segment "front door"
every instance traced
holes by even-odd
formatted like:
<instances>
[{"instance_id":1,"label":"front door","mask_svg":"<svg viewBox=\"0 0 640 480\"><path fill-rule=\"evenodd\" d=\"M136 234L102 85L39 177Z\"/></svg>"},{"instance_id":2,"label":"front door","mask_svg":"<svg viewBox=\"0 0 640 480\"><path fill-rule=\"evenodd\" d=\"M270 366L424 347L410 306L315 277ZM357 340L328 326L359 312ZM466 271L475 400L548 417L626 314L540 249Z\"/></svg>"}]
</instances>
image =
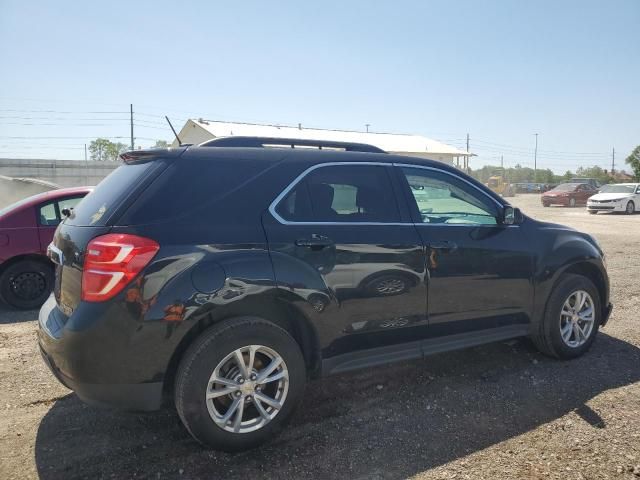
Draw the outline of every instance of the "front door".
<instances>
[{"instance_id":1,"label":"front door","mask_svg":"<svg viewBox=\"0 0 640 480\"><path fill-rule=\"evenodd\" d=\"M393 184L391 165L351 163L318 165L308 170L306 175L283 193L263 219L279 290L312 320L319 336L323 359L349 352L414 342L414 352L407 352L407 358L420 355L420 341L426 334L426 297L424 251L420 238L406 211L400 213Z\"/></svg>"},{"instance_id":2,"label":"front door","mask_svg":"<svg viewBox=\"0 0 640 480\"><path fill-rule=\"evenodd\" d=\"M520 225L502 225L499 220L503 208L494 198L463 178L447 171L429 167L397 166L396 171L404 185L405 192L419 233L426 247L428 278L428 297L429 337L462 333L477 330L524 325L528 323L533 300L533 290L531 282L533 263L532 249Z\"/></svg>"}]
</instances>

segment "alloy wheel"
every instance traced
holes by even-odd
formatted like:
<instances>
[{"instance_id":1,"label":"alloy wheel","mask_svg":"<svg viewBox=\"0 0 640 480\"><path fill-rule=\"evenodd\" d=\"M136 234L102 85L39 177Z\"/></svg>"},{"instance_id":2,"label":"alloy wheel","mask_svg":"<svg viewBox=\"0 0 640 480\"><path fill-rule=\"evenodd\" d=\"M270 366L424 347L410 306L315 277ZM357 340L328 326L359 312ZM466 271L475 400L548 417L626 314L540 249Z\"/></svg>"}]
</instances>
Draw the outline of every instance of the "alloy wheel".
<instances>
[{"instance_id":1,"label":"alloy wheel","mask_svg":"<svg viewBox=\"0 0 640 480\"><path fill-rule=\"evenodd\" d=\"M260 345L249 345L235 350L224 358L215 368L209 380L206 392L206 403L209 414L215 423L224 430L235 433L249 433L264 427L281 411L286 400L289 386L289 372L283 358L273 349Z\"/></svg>"},{"instance_id":2,"label":"alloy wheel","mask_svg":"<svg viewBox=\"0 0 640 480\"><path fill-rule=\"evenodd\" d=\"M560 315L560 331L562 339L566 345L572 348L576 348L585 344L589 339L594 327L595 319L594 303L592 297L585 290L577 290L570 295L564 303Z\"/></svg>"}]
</instances>

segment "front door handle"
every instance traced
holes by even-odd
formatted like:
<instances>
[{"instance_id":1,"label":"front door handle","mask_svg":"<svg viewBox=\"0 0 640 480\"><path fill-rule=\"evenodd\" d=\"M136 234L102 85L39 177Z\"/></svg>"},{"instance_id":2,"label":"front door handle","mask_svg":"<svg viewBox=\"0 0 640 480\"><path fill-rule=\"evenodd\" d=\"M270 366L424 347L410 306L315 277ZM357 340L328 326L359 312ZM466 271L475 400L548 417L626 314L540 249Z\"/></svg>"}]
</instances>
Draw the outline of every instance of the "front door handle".
<instances>
[{"instance_id":1,"label":"front door handle","mask_svg":"<svg viewBox=\"0 0 640 480\"><path fill-rule=\"evenodd\" d=\"M457 244L453 242L449 241L436 241L432 242L429 242L427 246L432 249L448 251L452 251L457 249Z\"/></svg>"},{"instance_id":2,"label":"front door handle","mask_svg":"<svg viewBox=\"0 0 640 480\"><path fill-rule=\"evenodd\" d=\"M317 234L313 234L309 237L296 240L295 244L300 247L305 247L309 248L313 250L320 250L326 247L332 246L334 243L330 238L322 235Z\"/></svg>"}]
</instances>

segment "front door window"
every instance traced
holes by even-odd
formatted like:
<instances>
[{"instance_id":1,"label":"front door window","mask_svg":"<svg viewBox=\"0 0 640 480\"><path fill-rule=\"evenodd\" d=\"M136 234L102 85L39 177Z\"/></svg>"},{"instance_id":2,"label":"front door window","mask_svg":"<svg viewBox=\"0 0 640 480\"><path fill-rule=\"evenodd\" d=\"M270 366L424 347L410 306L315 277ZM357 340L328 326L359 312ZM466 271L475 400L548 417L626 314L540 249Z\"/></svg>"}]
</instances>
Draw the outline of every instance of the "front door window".
<instances>
[{"instance_id":1,"label":"front door window","mask_svg":"<svg viewBox=\"0 0 640 480\"><path fill-rule=\"evenodd\" d=\"M403 167L402 170L407 180L419 217L419 223L444 224L496 225L498 212L494 203L481 192L476 192L474 188L457 178L438 171L407 167Z\"/></svg>"}]
</instances>

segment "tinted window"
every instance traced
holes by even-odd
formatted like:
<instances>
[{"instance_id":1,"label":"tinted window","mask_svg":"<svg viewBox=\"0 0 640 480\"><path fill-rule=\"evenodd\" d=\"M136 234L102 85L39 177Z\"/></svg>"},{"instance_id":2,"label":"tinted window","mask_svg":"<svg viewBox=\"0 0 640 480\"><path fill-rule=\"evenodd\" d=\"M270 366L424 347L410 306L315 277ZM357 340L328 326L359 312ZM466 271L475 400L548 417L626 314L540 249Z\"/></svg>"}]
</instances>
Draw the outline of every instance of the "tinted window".
<instances>
[{"instance_id":1,"label":"tinted window","mask_svg":"<svg viewBox=\"0 0 640 480\"><path fill-rule=\"evenodd\" d=\"M48 204L41 206L39 210L39 224L46 226L57 226L59 222L54 202Z\"/></svg>"},{"instance_id":2,"label":"tinted window","mask_svg":"<svg viewBox=\"0 0 640 480\"><path fill-rule=\"evenodd\" d=\"M367 165L360 166L352 165L320 167L312 171L281 201L276 210L285 220L294 221L323 222L368 222L391 223L400 221L399 211L386 167Z\"/></svg>"},{"instance_id":3,"label":"tinted window","mask_svg":"<svg viewBox=\"0 0 640 480\"><path fill-rule=\"evenodd\" d=\"M446 224L485 224L496 225L498 212L494 202L480 191L463 181L453 176L436 171L414 168L401 168L408 182L412 196L423 223Z\"/></svg>"},{"instance_id":4,"label":"tinted window","mask_svg":"<svg viewBox=\"0 0 640 480\"><path fill-rule=\"evenodd\" d=\"M89 194L74 208L73 213L65 222L74 225L104 225L115 209L126 195L139 183L147 172L153 168L154 162L135 164L126 164L119 167L110 174Z\"/></svg>"},{"instance_id":5,"label":"tinted window","mask_svg":"<svg viewBox=\"0 0 640 480\"><path fill-rule=\"evenodd\" d=\"M132 225L154 223L192 213L197 209L202 210L250 182L258 175L273 165L263 159L223 158L207 156L184 157L170 165L141 195L117 223L124 225ZM252 189L247 187L245 201L252 202Z\"/></svg>"}]
</instances>

